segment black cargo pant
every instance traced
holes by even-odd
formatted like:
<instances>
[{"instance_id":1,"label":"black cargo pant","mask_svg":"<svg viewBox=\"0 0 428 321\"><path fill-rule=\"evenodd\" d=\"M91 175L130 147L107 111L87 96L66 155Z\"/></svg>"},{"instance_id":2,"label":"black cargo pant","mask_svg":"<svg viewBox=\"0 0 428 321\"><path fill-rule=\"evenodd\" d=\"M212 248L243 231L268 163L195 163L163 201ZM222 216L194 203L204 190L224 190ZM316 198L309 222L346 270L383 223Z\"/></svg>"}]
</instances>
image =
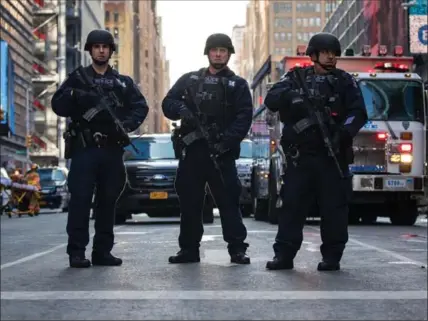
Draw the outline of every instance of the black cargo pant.
<instances>
[{"instance_id":1,"label":"black cargo pant","mask_svg":"<svg viewBox=\"0 0 428 321\"><path fill-rule=\"evenodd\" d=\"M89 242L89 219L94 189L96 185L96 197L95 210L96 214L95 225L95 234L93 242L93 250L102 253L108 253L112 250L114 242L114 235L113 230L114 226L116 201L119 197L124 187L126 176L123 160L123 148L116 146L112 147L92 148L83 149L76 152L72 159L68 179L68 183L70 194L69 208L67 226L68 240L67 253L70 255L83 255Z\"/></svg>"},{"instance_id":2,"label":"black cargo pant","mask_svg":"<svg viewBox=\"0 0 428 321\"><path fill-rule=\"evenodd\" d=\"M248 244L244 242L247 236L247 231L242 219L239 203L239 199L241 191L241 184L237 175L235 160L226 156L219 161L221 172L221 176L209 156L208 147L202 142L197 142L187 148L185 157L180 159L177 174L175 185L176 190L179 197L181 213L179 243L180 248L191 251L198 251L204 230L203 227L203 209L206 183L209 183L210 191L219 210L221 221L224 241L228 243L228 250L230 254L236 253L241 251L245 252Z\"/></svg>"},{"instance_id":3,"label":"black cargo pant","mask_svg":"<svg viewBox=\"0 0 428 321\"><path fill-rule=\"evenodd\" d=\"M303 241L303 229L306 218L316 202L320 211L321 221L321 236L322 244L320 249L324 260L336 262L340 261L348 239L348 206L352 192L352 179L346 166L342 166L345 178L341 178L338 170L332 158L325 155L301 155L296 165L289 161L287 169L283 179L283 185L281 189L281 194L283 205L280 211L278 231L273 248L274 248L275 256L293 260Z\"/></svg>"}]
</instances>

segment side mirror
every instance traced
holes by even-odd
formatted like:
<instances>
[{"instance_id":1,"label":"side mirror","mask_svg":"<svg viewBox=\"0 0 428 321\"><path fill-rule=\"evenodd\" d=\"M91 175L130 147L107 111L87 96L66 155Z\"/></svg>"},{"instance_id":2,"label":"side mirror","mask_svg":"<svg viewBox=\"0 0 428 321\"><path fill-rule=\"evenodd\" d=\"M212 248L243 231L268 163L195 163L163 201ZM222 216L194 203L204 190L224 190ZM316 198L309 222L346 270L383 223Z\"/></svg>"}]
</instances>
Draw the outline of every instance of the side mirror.
<instances>
[{"instance_id":1,"label":"side mirror","mask_svg":"<svg viewBox=\"0 0 428 321\"><path fill-rule=\"evenodd\" d=\"M176 128L177 127L177 123L175 122L173 122L172 125L172 127Z\"/></svg>"},{"instance_id":2,"label":"side mirror","mask_svg":"<svg viewBox=\"0 0 428 321\"><path fill-rule=\"evenodd\" d=\"M123 157L123 159L124 161L129 160L132 156L133 155L131 151L127 150L125 150Z\"/></svg>"}]
</instances>

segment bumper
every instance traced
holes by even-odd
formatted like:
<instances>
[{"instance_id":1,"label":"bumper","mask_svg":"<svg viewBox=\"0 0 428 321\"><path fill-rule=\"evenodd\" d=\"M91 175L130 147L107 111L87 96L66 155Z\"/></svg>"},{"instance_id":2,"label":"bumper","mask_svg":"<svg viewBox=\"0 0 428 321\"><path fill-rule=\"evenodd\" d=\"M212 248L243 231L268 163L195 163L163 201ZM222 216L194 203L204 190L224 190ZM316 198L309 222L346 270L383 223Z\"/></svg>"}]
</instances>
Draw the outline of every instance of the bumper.
<instances>
[{"instance_id":1,"label":"bumper","mask_svg":"<svg viewBox=\"0 0 428 321\"><path fill-rule=\"evenodd\" d=\"M65 197L62 195L48 195L42 194L41 193L39 202L40 208L51 209L59 209L65 207Z\"/></svg>"},{"instance_id":2,"label":"bumper","mask_svg":"<svg viewBox=\"0 0 428 321\"><path fill-rule=\"evenodd\" d=\"M407 192L424 193L424 176L406 177L387 175L353 175L353 191L356 192L362 191L363 192Z\"/></svg>"},{"instance_id":3,"label":"bumper","mask_svg":"<svg viewBox=\"0 0 428 321\"><path fill-rule=\"evenodd\" d=\"M119 211L124 212L137 214L147 212L162 212L160 211L179 209L179 201L178 196L175 192L173 193L167 193L166 198L162 198L154 199L155 195L152 194L151 196L149 192L130 192L128 191L123 194L118 202L117 207ZM163 194L162 197L166 197ZM159 193L157 196L159 197Z\"/></svg>"}]
</instances>

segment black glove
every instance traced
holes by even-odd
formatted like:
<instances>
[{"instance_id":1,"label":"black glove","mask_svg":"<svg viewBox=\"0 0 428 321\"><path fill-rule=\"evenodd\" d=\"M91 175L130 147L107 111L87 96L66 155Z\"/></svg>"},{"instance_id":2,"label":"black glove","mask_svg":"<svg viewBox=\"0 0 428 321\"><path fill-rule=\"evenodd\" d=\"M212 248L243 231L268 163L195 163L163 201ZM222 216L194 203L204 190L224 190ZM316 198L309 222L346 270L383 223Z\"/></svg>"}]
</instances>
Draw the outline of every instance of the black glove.
<instances>
[{"instance_id":1,"label":"black glove","mask_svg":"<svg viewBox=\"0 0 428 321\"><path fill-rule=\"evenodd\" d=\"M343 126L342 126L338 128L338 129L335 133L332 139L332 143L334 148L338 150L342 148L346 148L352 146L353 140L353 138L347 129Z\"/></svg>"},{"instance_id":2,"label":"black glove","mask_svg":"<svg viewBox=\"0 0 428 321\"><path fill-rule=\"evenodd\" d=\"M195 125L195 118L192 112L184 105L183 104L180 108L179 112L180 120L189 125Z\"/></svg>"}]
</instances>

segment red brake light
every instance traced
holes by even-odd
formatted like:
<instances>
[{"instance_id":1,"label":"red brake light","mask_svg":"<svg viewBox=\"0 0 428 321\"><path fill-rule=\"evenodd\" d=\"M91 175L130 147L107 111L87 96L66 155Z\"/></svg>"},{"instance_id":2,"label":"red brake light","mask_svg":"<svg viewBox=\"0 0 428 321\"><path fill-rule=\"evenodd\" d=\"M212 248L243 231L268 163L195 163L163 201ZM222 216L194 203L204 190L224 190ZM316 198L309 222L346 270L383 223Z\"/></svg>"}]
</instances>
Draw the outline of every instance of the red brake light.
<instances>
[{"instance_id":1,"label":"red brake light","mask_svg":"<svg viewBox=\"0 0 428 321\"><path fill-rule=\"evenodd\" d=\"M387 136L387 134L385 133L377 133L377 136L376 136L378 140L386 140Z\"/></svg>"},{"instance_id":2,"label":"red brake light","mask_svg":"<svg viewBox=\"0 0 428 321\"><path fill-rule=\"evenodd\" d=\"M399 149L400 147L400 152L412 152L412 144L406 143L402 144L400 144Z\"/></svg>"},{"instance_id":3,"label":"red brake light","mask_svg":"<svg viewBox=\"0 0 428 321\"><path fill-rule=\"evenodd\" d=\"M402 46L398 46L398 45L394 47L394 56L401 57L403 54L403 48Z\"/></svg>"}]
</instances>

